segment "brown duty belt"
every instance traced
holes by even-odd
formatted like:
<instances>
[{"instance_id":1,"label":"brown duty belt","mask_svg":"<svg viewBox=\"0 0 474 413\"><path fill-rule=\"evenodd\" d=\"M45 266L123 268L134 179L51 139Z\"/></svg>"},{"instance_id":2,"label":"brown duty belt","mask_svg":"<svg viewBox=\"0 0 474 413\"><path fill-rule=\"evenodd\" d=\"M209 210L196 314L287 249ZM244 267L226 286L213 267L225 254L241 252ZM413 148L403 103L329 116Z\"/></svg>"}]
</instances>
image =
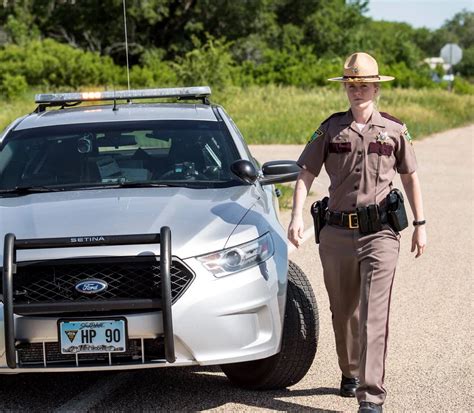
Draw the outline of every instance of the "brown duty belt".
<instances>
[{"instance_id":1,"label":"brown duty belt","mask_svg":"<svg viewBox=\"0 0 474 413\"><path fill-rule=\"evenodd\" d=\"M337 226L350 229L358 229L359 227L358 216L356 212L345 212L327 211L326 216L326 223L330 225ZM386 211L381 211L380 216L380 223L383 224L388 223Z\"/></svg>"}]
</instances>

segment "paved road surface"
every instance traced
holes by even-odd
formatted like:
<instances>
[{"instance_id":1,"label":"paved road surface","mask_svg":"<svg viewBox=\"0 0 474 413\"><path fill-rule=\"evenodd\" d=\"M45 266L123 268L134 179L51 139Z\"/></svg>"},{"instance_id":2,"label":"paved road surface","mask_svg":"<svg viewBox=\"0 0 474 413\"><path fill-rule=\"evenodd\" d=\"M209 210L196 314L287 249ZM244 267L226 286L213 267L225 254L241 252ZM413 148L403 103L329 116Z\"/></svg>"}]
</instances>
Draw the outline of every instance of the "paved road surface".
<instances>
[{"instance_id":1,"label":"paved road surface","mask_svg":"<svg viewBox=\"0 0 474 413\"><path fill-rule=\"evenodd\" d=\"M439 134L415 144L423 187L428 225L429 244L425 255L416 261L409 252L410 234L407 229L403 235L400 262L394 289L391 318L391 339L387 364L387 386L389 394L385 407L387 412L410 411L474 411L473 388L472 324L473 232L473 151L474 125ZM290 256L310 275L320 308L321 328L319 350L312 368L303 381L288 390L272 392L250 392L233 388L219 370L212 368L179 368L115 373L0 376L0 410L35 411L86 411L189 410L242 411L271 410L298 411L355 411L355 400L342 399L336 395L339 379L327 300L322 281L319 258L312 238ZM267 161L266 155L270 153L273 159L295 159L302 149L298 145L272 148L251 147L254 154L261 162ZM327 177L322 176L313 187L313 199L323 194L327 185ZM288 221L288 211L281 216L285 226Z\"/></svg>"}]
</instances>

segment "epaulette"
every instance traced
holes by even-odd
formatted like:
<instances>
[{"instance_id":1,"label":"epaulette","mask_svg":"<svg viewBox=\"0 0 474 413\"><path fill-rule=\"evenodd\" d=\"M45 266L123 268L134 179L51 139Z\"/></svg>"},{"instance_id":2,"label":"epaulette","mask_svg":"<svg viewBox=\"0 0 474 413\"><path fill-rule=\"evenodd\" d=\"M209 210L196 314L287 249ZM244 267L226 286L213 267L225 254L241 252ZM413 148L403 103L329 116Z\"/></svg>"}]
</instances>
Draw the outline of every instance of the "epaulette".
<instances>
[{"instance_id":1,"label":"epaulette","mask_svg":"<svg viewBox=\"0 0 474 413\"><path fill-rule=\"evenodd\" d=\"M385 112L380 112L380 115L385 118L390 120L403 126L404 122L397 118Z\"/></svg>"},{"instance_id":2,"label":"epaulette","mask_svg":"<svg viewBox=\"0 0 474 413\"><path fill-rule=\"evenodd\" d=\"M335 113L330 116L322 122L321 121L321 125L327 122L332 118L337 116L341 116L346 114L348 112L339 112Z\"/></svg>"}]
</instances>

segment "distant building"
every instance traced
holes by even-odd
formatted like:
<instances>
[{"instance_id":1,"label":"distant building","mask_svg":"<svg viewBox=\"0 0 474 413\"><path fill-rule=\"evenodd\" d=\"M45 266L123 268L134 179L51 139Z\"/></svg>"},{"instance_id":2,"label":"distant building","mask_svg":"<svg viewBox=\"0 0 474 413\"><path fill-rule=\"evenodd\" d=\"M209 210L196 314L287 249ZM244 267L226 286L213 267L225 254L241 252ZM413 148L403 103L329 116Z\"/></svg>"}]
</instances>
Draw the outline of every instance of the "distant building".
<instances>
[{"instance_id":1,"label":"distant building","mask_svg":"<svg viewBox=\"0 0 474 413\"><path fill-rule=\"evenodd\" d=\"M444 80L452 81L453 74L448 74L451 68L450 64L446 63L442 57L432 57L424 59L424 63L428 64L431 70L431 77L432 81L438 83ZM440 73L434 69L441 66L443 68L444 74Z\"/></svg>"},{"instance_id":2,"label":"distant building","mask_svg":"<svg viewBox=\"0 0 474 413\"><path fill-rule=\"evenodd\" d=\"M429 58L424 59L424 62L428 64L430 68L430 69L434 70L438 65L441 65L446 73L451 67L451 65L447 63L445 63L443 58L439 57L431 57Z\"/></svg>"}]
</instances>

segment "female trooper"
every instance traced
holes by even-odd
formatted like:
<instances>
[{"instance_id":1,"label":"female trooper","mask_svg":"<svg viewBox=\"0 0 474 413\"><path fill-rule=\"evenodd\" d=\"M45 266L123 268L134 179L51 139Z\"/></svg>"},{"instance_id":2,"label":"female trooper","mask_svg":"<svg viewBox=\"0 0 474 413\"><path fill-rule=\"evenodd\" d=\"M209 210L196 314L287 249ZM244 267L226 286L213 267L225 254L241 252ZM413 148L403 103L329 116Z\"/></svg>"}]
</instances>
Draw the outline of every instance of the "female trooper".
<instances>
[{"instance_id":1,"label":"female trooper","mask_svg":"<svg viewBox=\"0 0 474 413\"><path fill-rule=\"evenodd\" d=\"M297 162L302 168L296 183L293 201L292 219L288 231L288 238L296 246L300 246L304 229L302 216L304 202L312 183L324 164L330 179L328 211L324 215L326 224L321 230L319 251L323 268L325 285L329 296L339 364L342 374L340 394L346 397L358 396L359 412L381 412L386 393L384 382L391 291L399 252L399 229L387 218L388 198L396 172L399 173L415 219L412 241L412 252L416 250L416 257L422 256L426 243L425 223L416 161L409 133L404 123L391 115L376 110L374 103L379 91L379 82L393 80L393 77L379 75L377 61L367 53L354 53L345 60L343 76L328 80L343 82L350 105L349 111L333 114L316 130Z\"/></svg>"}]
</instances>

